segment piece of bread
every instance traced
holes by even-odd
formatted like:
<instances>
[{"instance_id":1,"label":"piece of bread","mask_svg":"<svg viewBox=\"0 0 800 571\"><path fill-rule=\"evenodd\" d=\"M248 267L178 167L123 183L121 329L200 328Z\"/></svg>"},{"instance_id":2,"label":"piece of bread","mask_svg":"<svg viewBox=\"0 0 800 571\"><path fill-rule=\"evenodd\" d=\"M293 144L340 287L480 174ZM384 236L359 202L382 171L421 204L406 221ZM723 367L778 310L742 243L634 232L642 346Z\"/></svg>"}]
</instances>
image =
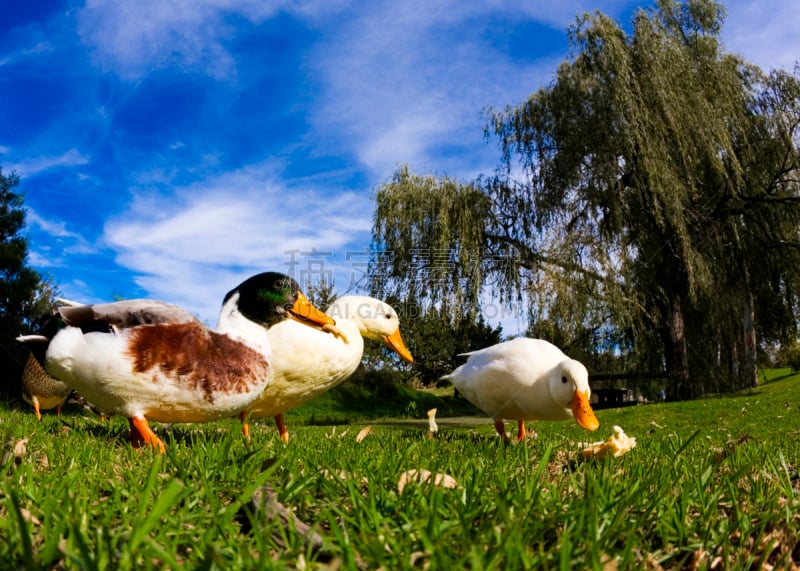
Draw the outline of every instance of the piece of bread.
<instances>
[{"instance_id":1,"label":"piece of bread","mask_svg":"<svg viewBox=\"0 0 800 571\"><path fill-rule=\"evenodd\" d=\"M614 433L607 440L594 443L581 451L584 458L594 457L600 459L604 458L610 454L616 457L623 455L631 449L636 446L636 438L627 436L619 425L613 427Z\"/></svg>"}]
</instances>

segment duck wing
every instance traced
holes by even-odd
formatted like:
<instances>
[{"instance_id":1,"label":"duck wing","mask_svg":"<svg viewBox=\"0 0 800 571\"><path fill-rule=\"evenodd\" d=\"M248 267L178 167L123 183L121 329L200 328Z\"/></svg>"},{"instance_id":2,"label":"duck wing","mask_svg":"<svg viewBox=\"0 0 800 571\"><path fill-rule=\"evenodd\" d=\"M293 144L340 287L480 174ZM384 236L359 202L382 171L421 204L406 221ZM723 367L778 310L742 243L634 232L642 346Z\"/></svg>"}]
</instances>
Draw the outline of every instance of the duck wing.
<instances>
[{"instance_id":1,"label":"duck wing","mask_svg":"<svg viewBox=\"0 0 800 571\"><path fill-rule=\"evenodd\" d=\"M199 320L188 311L175 305L159 301L139 299L109 303L77 306L59 307L58 312L62 320L68 325L81 328L84 332L93 331L110 331L115 328L122 329L148 324L181 323L199 322Z\"/></svg>"}]
</instances>

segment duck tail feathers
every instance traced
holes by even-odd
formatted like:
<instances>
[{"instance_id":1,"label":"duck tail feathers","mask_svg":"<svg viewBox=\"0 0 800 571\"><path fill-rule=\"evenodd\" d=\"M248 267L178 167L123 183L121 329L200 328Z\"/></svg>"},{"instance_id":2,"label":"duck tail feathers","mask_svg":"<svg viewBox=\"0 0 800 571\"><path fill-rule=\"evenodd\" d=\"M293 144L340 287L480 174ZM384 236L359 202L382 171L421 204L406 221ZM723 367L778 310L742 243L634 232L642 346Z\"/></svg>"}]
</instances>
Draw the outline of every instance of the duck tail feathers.
<instances>
[{"instance_id":1,"label":"duck tail feathers","mask_svg":"<svg viewBox=\"0 0 800 571\"><path fill-rule=\"evenodd\" d=\"M21 335L16 338L17 341L26 344L31 345L29 344L47 343L50 341L46 336L37 334L31 334L29 335Z\"/></svg>"},{"instance_id":2,"label":"duck tail feathers","mask_svg":"<svg viewBox=\"0 0 800 571\"><path fill-rule=\"evenodd\" d=\"M60 307L57 311L63 321L68 325L87 330L95 331L96 330L100 331L109 329L106 324L98 325L93 306L89 305L69 305Z\"/></svg>"},{"instance_id":3,"label":"duck tail feathers","mask_svg":"<svg viewBox=\"0 0 800 571\"><path fill-rule=\"evenodd\" d=\"M25 344L28 348L31 354L38 362L43 367L44 367L47 348L48 348L50 340L46 335L30 334L28 335L21 335L16 338L17 341Z\"/></svg>"},{"instance_id":4,"label":"duck tail feathers","mask_svg":"<svg viewBox=\"0 0 800 571\"><path fill-rule=\"evenodd\" d=\"M84 304L70 300L65 298L60 297L55 300L59 305L69 307L77 307L86 304Z\"/></svg>"}]
</instances>

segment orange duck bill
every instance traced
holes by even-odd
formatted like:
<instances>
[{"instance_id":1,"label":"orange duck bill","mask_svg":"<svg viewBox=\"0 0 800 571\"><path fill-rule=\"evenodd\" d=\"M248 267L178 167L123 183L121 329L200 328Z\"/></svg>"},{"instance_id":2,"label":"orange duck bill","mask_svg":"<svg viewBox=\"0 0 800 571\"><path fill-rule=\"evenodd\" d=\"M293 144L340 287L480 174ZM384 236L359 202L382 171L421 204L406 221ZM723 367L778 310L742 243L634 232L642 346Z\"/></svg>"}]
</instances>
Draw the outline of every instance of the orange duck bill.
<instances>
[{"instance_id":1,"label":"orange duck bill","mask_svg":"<svg viewBox=\"0 0 800 571\"><path fill-rule=\"evenodd\" d=\"M310 302L303 293L298 291L296 301L288 311L294 319L301 322L314 325L319 327L323 327L327 325L335 325L335 320L318 309L314 306Z\"/></svg>"},{"instance_id":2,"label":"orange duck bill","mask_svg":"<svg viewBox=\"0 0 800 571\"><path fill-rule=\"evenodd\" d=\"M413 357L405 345L398 328L395 332L390 335L385 337L384 340L385 344L407 362L412 363L414 362Z\"/></svg>"},{"instance_id":3,"label":"orange duck bill","mask_svg":"<svg viewBox=\"0 0 800 571\"><path fill-rule=\"evenodd\" d=\"M571 403L571 409L578 425L587 430L594 431L598 429L600 423L590 405L588 391L576 391Z\"/></svg>"}]
</instances>

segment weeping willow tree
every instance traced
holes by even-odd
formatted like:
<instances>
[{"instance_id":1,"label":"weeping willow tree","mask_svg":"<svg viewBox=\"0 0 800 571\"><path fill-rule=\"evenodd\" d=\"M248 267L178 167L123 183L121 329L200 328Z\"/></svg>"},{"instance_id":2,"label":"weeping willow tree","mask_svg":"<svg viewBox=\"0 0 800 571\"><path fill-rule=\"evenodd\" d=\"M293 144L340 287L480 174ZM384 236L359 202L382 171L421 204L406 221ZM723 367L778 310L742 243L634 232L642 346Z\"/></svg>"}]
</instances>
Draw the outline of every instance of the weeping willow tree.
<instances>
[{"instance_id":1,"label":"weeping willow tree","mask_svg":"<svg viewBox=\"0 0 800 571\"><path fill-rule=\"evenodd\" d=\"M548 326L597 345L599 332L606 332L610 344L634 357L639 366L664 370L670 379L669 396L688 399L701 394L710 376L738 377L729 387L755 385L756 302L769 297L775 321L787 322L798 287L798 156L798 77L781 71L768 74L723 50L719 40L725 9L711 0L693 0L686 3L660 0L655 11L638 11L630 36L604 14L585 15L568 31L574 55L560 65L552 84L533 93L523 104L492 113L488 131L498 138L503 158L495 176L469 184L412 175L405 168L378 190L374 240L381 259L376 261L374 278L414 296L426 295L478 306L487 285L498 296L527 303L535 329ZM779 282L784 293L769 296L769 288L757 283L763 271ZM448 272L432 272L431 252L448 261Z\"/></svg>"},{"instance_id":2,"label":"weeping willow tree","mask_svg":"<svg viewBox=\"0 0 800 571\"><path fill-rule=\"evenodd\" d=\"M376 245L370 265L369 277L373 293L384 297L391 296L411 299L411 303L442 303L471 312L479 308L479 297L484 281L494 268L485 268L486 242L486 220L491 216L491 203L478 185L464 185L450 179L416 175L410 172L408 166L402 166L394 175L392 180L377 191L375 220L373 234Z\"/></svg>"}]
</instances>

